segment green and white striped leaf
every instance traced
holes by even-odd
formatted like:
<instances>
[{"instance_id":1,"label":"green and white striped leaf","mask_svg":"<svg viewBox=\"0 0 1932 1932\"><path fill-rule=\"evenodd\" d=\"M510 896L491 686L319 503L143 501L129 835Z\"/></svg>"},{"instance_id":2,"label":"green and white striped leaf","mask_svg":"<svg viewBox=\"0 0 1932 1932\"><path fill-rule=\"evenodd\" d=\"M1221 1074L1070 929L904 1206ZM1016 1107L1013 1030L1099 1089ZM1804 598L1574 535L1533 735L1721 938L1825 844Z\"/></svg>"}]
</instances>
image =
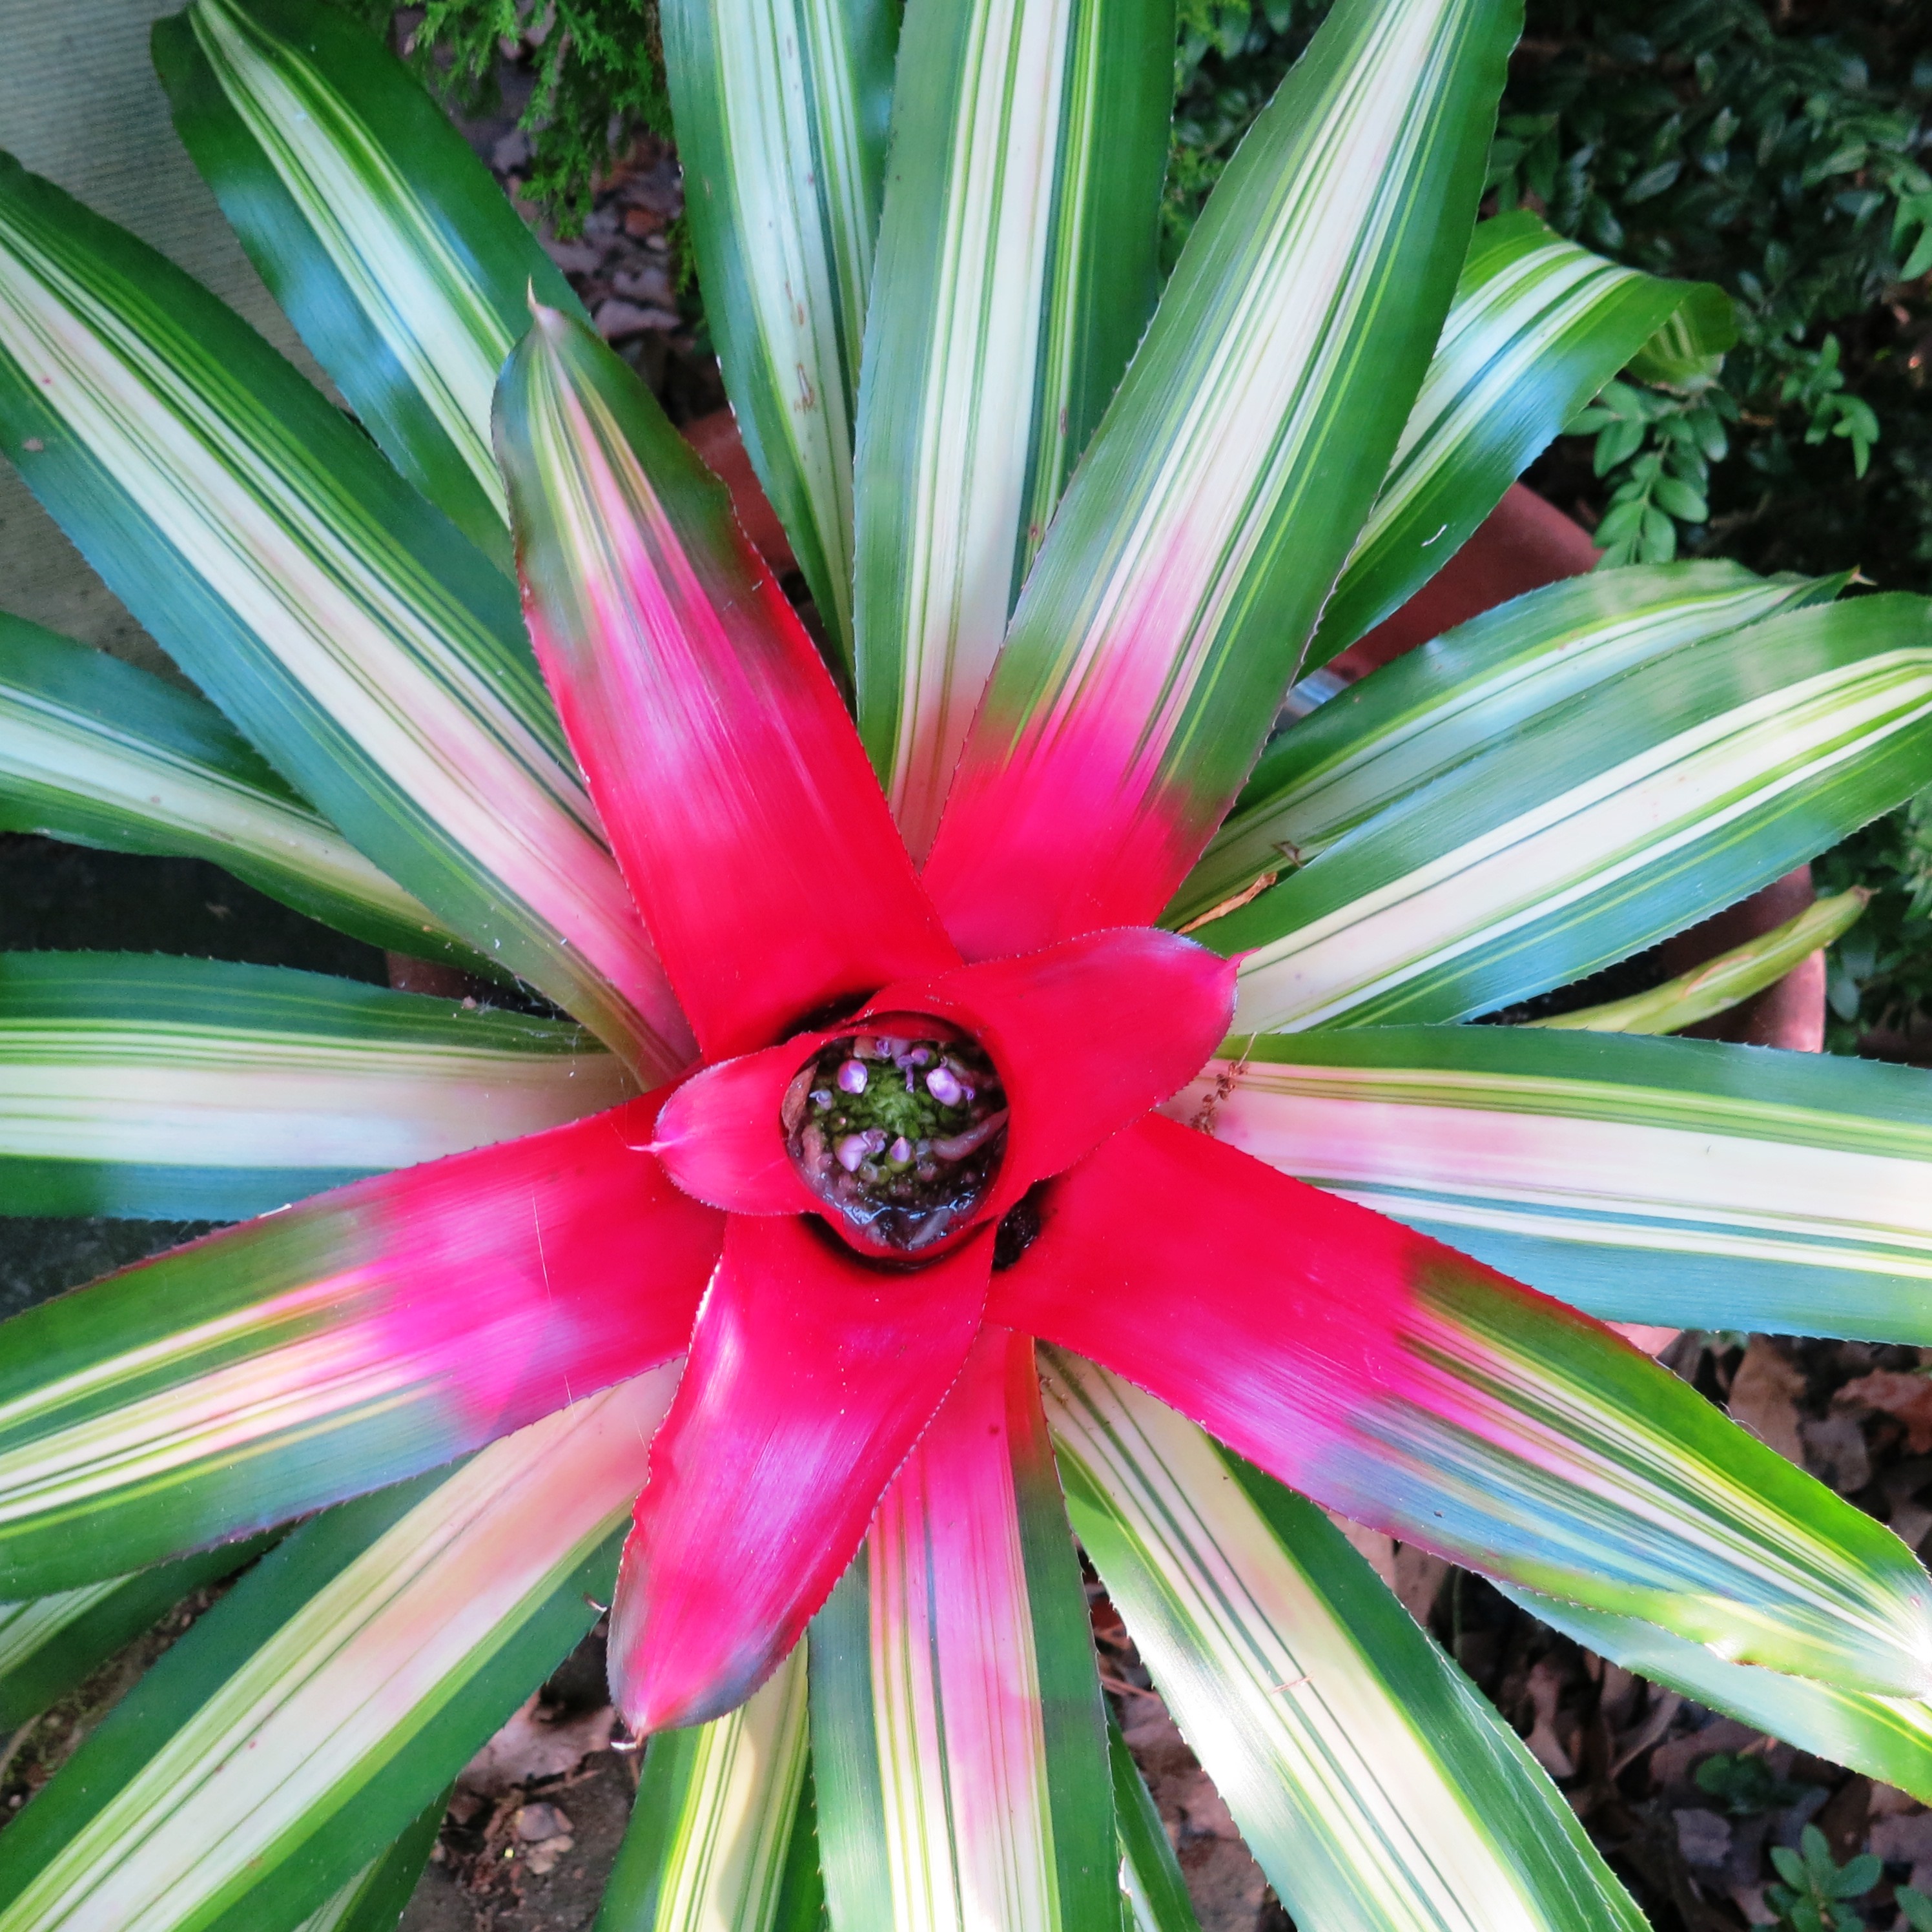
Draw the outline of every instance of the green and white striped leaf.
<instances>
[{"instance_id":1,"label":"green and white striped leaf","mask_svg":"<svg viewBox=\"0 0 1932 1932\"><path fill-rule=\"evenodd\" d=\"M926 880L952 933L970 956L1022 950L1096 926L1146 921L1165 903L1238 792L1386 472L1451 302L1480 194L1489 128L1521 15L1513 0L1342 0L1250 131L1215 190L1044 540L962 758Z\"/></svg>"},{"instance_id":2,"label":"green and white striped leaf","mask_svg":"<svg viewBox=\"0 0 1932 1932\"><path fill-rule=\"evenodd\" d=\"M1778 1053L1722 1043L1480 1027L1352 1028L1248 1042L1243 1062L1216 1066L1171 1105L1181 1118L1205 1118L1216 1136L1280 1169L1378 1210L1604 1319L1712 1329L1793 1332L1932 1345L1932 1072L1828 1056Z\"/></svg>"},{"instance_id":3,"label":"green and white striped leaf","mask_svg":"<svg viewBox=\"0 0 1932 1932\"><path fill-rule=\"evenodd\" d=\"M1051 1932L1118 1922L1118 1862L1102 1709L1084 1599L1040 1400L1030 1341L988 1327L952 1391L878 1508L862 1565L847 1577L812 1636L813 1728L823 1863L838 1932Z\"/></svg>"},{"instance_id":4,"label":"green and white striped leaf","mask_svg":"<svg viewBox=\"0 0 1932 1932\"><path fill-rule=\"evenodd\" d=\"M490 1446L448 1476L424 1478L332 1510L290 1537L164 1656L0 1840L0 1932L78 1932L83 1926L142 1932L264 1932L322 1906L403 1831L570 1648L595 1618L585 1595L610 1587L623 1523L645 1470L644 1445L668 1404L677 1372L670 1366L576 1405Z\"/></svg>"},{"instance_id":5,"label":"green and white striped leaf","mask_svg":"<svg viewBox=\"0 0 1932 1932\"><path fill-rule=\"evenodd\" d=\"M1872 896L1868 889L1858 887L1816 901L1794 917L1672 980L1624 998L1522 1022L1527 1026L1547 1030L1658 1034L1674 1034L1730 1010L1785 976L1813 954L1834 943L1862 915Z\"/></svg>"},{"instance_id":6,"label":"green and white striped leaf","mask_svg":"<svg viewBox=\"0 0 1932 1932\"><path fill-rule=\"evenodd\" d=\"M879 0L663 0L658 14L685 184L687 216L712 336L742 436L760 480L782 520L815 604L847 664L852 659L853 457L861 352L884 182L897 22L896 9Z\"/></svg>"},{"instance_id":7,"label":"green and white striped leaf","mask_svg":"<svg viewBox=\"0 0 1932 1932\"><path fill-rule=\"evenodd\" d=\"M1315 1507L1221 1451L1193 1425L1103 1370L1054 1352L1047 1366L1046 1395L1075 1526L1168 1705L1276 1889L1303 1932L1359 1932L1361 1928L1522 1932L1531 1928L1640 1932L1646 1922L1594 1851L1567 1804L1510 1729L1411 1619L1340 1533Z\"/></svg>"},{"instance_id":8,"label":"green and white striped leaf","mask_svg":"<svg viewBox=\"0 0 1932 1932\"><path fill-rule=\"evenodd\" d=\"M105 849L211 860L270 896L371 943L416 954L454 958L475 971L490 968L284 784L212 706L143 671L19 619L0 613L0 830L34 832Z\"/></svg>"},{"instance_id":9,"label":"green and white striped leaf","mask_svg":"<svg viewBox=\"0 0 1932 1932\"><path fill-rule=\"evenodd\" d=\"M613 1106L634 1091L623 1066L573 1026L285 969L142 954L0 953L0 1214L100 1214L165 1219L238 1220L360 1177L539 1131Z\"/></svg>"},{"instance_id":10,"label":"green and white striped leaf","mask_svg":"<svg viewBox=\"0 0 1932 1932\"><path fill-rule=\"evenodd\" d=\"M1236 1032L1471 1017L1573 980L1681 928L1767 883L1921 788L1932 771L1932 607L1918 598L1888 594L1786 614L1654 662L1558 708L1356 829L1300 871L1197 932L1204 944L1243 960Z\"/></svg>"},{"instance_id":11,"label":"green and white striped leaf","mask_svg":"<svg viewBox=\"0 0 1932 1932\"><path fill-rule=\"evenodd\" d=\"M126 1643L148 1628L190 1592L238 1568L267 1547L273 1538L262 1537L43 1598L0 1604L0 1731L10 1730L44 1709Z\"/></svg>"},{"instance_id":12,"label":"green and white striped leaf","mask_svg":"<svg viewBox=\"0 0 1932 1932\"><path fill-rule=\"evenodd\" d=\"M1186 1885L1156 1807L1120 1731L1109 1715L1108 1748L1121 1858L1120 1879L1124 1900L1124 1932L1202 1932Z\"/></svg>"},{"instance_id":13,"label":"green and white striped leaf","mask_svg":"<svg viewBox=\"0 0 1932 1932\"><path fill-rule=\"evenodd\" d=\"M688 1036L568 752L524 634L514 587L400 478L358 430L232 314L152 250L11 163L0 160L0 447L117 595L280 772L378 866L482 952L569 1010L650 1076L668 1075L688 1054Z\"/></svg>"},{"instance_id":14,"label":"green and white striped leaf","mask_svg":"<svg viewBox=\"0 0 1932 1932\"><path fill-rule=\"evenodd\" d=\"M1611 262L1559 237L1533 214L1515 211L1478 226L1442 334L1375 504L1321 620L1306 665L1324 664L1399 607L1435 574L1499 502L1508 485L1601 388L1688 307L1702 314L1714 296L1730 332L1714 345L1721 350L1736 337L1729 299L1711 286L1659 280Z\"/></svg>"},{"instance_id":15,"label":"green and white striped leaf","mask_svg":"<svg viewBox=\"0 0 1932 1932\"><path fill-rule=\"evenodd\" d=\"M1613 570L1573 578L1527 593L1454 628L1423 649L1406 652L1288 727L1269 743L1230 814L1164 916L1174 925L1198 920L1264 877L1306 863L1348 832L1446 772L1493 747L1530 721L1629 670L1786 610L1831 598L1846 579L1760 578L1730 562L1716 561Z\"/></svg>"},{"instance_id":16,"label":"green and white striped leaf","mask_svg":"<svg viewBox=\"0 0 1932 1932\"><path fill-rule=\"evenodd\" d=\"M507 572L512 557L504 494L492 454L489 418L498 371L528 325L527 293L580 317L578 300L466 140L399 60L339 10L299 0L200 0L154 29L154 59L183 141L266 282L321 364L398 469Z\"/></svg>"},{"instance_id":17,"label":"green and white striped leaf","mask_svg":"<svg viewBox=\"0 0 1932 1932\"><path fill-rule=\"evenodd\" d=\"M1597 1611L1503 1585L1504 1592L1529 1612L1592 1651L1652 1680L1826 1760L1858 1770L1932 1804L1932 1702L1846 1690L1829 1683L1726 1661L1711 1650L1641 1620Z\"/></svg>"},{"instance_id":18,"label":"green and white striped leaf","mask_svg":"<svg viewBox=\"0 0 1932 1932\"><path fill-rule=\"evenodd\" d=\"M1012 604L1067 478L1133 353L1157 295L1156 219L1172 112L1172 0L928 0L910 9L896 69L892 157L860 395L857 464L856 670L861 728L915 858L930 848L953 769L1004 636Z\"/></svg>"},{"instance_id":19,"label":"green and white striped leaf","mask_svg":"<svg viewBox=\"0 0 1932 1932\"><path fill-rule=\"evenodd\" d=\"M808 1762L806 1651L802 1643L752 1699L724 1718L698 1726L660 1732L651 1740L626 1833L597 1919L596 1932L785 1932L781 1911L792 1839L799 1828Z\"/></svg>"},{"instance_id":20,"label":"green and white striped leaf","mask_svg":"<svg viewBox=\"0 0 1932 1932\"><path fill-rule=\"evenodd\" d=\"M374 1859L295 1928L295 1932L394 1932L427 1864L438 1836L449 1795L446 1792L431 1802L385 1853Z\"/></svg>"}]
</instances>

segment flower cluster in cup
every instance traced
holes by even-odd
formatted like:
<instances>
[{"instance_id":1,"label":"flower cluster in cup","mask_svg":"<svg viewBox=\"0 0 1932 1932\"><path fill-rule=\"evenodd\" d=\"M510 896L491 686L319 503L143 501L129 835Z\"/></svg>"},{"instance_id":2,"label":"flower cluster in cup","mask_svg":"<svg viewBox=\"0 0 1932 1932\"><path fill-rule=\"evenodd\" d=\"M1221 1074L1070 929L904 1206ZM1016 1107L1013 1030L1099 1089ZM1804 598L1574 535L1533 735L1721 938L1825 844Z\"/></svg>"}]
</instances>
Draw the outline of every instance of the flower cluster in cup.
<instances>
[{"instance_id":1,"label":"flower cluster in cup","mask_svg":"<svg viewBox=\"0 0 1932 1932\"><path fill-rule=\"evenodd\" d=\"M977 1043L932 1019L908 1016L825 1043L798 1072L785 1095L782 1120L794 1161L814 1192L836 1208L866 1245L909 1253L928 1248L968 1217L989 1188L1004 1148L1008 1106L992 1060Z\"/></svg>"}]
</instances>

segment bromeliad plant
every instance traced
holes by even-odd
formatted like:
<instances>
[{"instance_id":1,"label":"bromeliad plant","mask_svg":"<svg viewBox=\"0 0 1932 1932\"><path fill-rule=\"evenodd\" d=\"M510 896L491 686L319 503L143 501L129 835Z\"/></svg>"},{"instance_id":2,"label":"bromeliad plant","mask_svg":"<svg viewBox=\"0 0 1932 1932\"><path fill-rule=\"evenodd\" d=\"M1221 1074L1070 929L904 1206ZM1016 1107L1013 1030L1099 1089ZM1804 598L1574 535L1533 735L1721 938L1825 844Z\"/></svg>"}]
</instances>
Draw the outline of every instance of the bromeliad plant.
<instances>
[{"instance_id":1,"label":"bromeliad plant","mask_svg":"<svg viewBox=\"0 0 1932 1932\"><path fill-rule=\"evenodd\" d=\"M1621 1341L1604 1319L1932 1340L1932 1108L1917 1074L1702 1044L1456 1024L1624 957L1773 878L1922 784L1932 758L1932 615L1924 602L1706 565L1611 571L1505 605L1269 736L1290 686L1401 603L1475 527L1526 461L1633 357L1694 369L1715 352L1703 295L1606 264L1520 215L1472 227L1514 15L1504 0L1342 0L1244 145L1154 308L1172 18L1156 0L911 0L896 50L884 8L667 0L662 20L699 264L737 415L857 713L709 478L424 95L341 17L296 0L202 0L157 31L156 57L190 152L359 427L161 257L9 164L0 174L0 441L45 503L208 702L14 620L0 638L0 760L8 824L135 850L200 853L352 933L534 989L580 1023L271 970L128 956L22 955L0 966L0 1156L13 1211L259 1217L29 1312L0 1334L0 1693L17 1718L184 1590L280 1538L0 1837L0 1932L392 1923L454 1773L586 1630L610 1590L613 1693L650 1748L603 1926L1184 1927L1186 1902L1146 1793L1106 1725L1069 1520L1240 1826L1303 1929L1640 1926L1557 1792L1314 1504L1479 1568L1597 1651L1932 1797L1932 1587L1910 1551Z\"/></svg>"}]
</instances>

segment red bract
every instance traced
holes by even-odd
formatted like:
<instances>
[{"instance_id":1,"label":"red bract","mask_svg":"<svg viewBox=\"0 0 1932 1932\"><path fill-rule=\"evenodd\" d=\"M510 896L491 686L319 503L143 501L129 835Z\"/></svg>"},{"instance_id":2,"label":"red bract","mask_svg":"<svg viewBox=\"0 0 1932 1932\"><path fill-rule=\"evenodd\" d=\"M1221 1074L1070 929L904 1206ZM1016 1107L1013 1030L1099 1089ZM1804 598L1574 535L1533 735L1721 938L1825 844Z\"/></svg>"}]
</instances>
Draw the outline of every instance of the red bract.
<instances>
[{"instance_id":1,"label":"red bract","mask_svg":"<svg viewBox=\"0 0 1932 1932\"><path fill-rule=\"evenodd\" d=\"M1006 777L1036 820L1060 772L1088 802L1063 840L1019 839L1026 863L947 864L941 927L826 670L710 480L622 364L580 326L542 310L499 392L498 430L532 638L617 854L707 1061L669 1098L643 1160L729 1218L674 1403L656 1439L618 1585L610 1658L620 1708L640 1730L708 1720L743 1700L788 1652L854 1554L880 1497L946 1396L984 1320L1071 1345L1210 1425L1276 1474L1413 1540L1555 1588L1593 1574L1594 1593L1637 1611L1752 1594L1752 1580L1714 1547L1681 1546L1589 1499L1620 1484L1616 1454L1534 1428L1482 1384L1510 1372L1495 1336L1520 1319L1583 1352L1578 1384L1654 1370L1601 1329L1420 1235L1286 1180L1245 1155L1146 1114L1198 1071L1229 1023L1234 966L1174 934L1107 923L1165 904L1227 800L1194 801L1186 836L1143 841L1121 821L1090 891L1105 797L1142 785L1133 758L1110 781L1090 734L1051 733ZM921 1106L920 1067L962 1035L988 1055L1003 1088L1003 1156L928 1250L884 1241L824 1198L831 1148L820 1132L815 1192L788 1136L810 1102L827 1122L877 1081L904 1083L869 1105ZM1001 783L984 757L963 772L932 863L986 844ZM875 1127L838 1143L848 1172L903 1173L931 1147ZM1022 934L1040 950L960 964L998 934ZM1555 1483L1566 1507L1524 1515L1510 1499Z\"/></svg>"},{"instance_id":2,"label":"red bract","mask_svg":"<svg viewBox=\"0 0 1932 1932\"><path fill-rule=\"evenodd\" d=\"M878 1499L957 1377L982 1318L998 1224L1030 1189L1069 1170L1196 1073L1225 1033L1233 1004L1234 966L1183 938L1148 928L1095 932L1022 956L962 966L915 874L856 734L812 644L693 460L590 336L547 311L507 377L503 452L522 532L526 607L538 652L627 876L710 1061L668 1101L649 1154L686 1192L732 1214L674 1407L656 1439L614 1610L613 1676L626 1717L641 1730L706 1720L742 1700L791 1646L856 1550ZM888 1014L926 1017L958 1030L991 1055L1011 1107L1005 1155L985 1200L933 1259L862 1253L799 1177L785 1149L781 1106L799 1069L823 1044ZM800 1024L830 1005L842 1017L815 1029Z\"/></svg>"}]
</instances>

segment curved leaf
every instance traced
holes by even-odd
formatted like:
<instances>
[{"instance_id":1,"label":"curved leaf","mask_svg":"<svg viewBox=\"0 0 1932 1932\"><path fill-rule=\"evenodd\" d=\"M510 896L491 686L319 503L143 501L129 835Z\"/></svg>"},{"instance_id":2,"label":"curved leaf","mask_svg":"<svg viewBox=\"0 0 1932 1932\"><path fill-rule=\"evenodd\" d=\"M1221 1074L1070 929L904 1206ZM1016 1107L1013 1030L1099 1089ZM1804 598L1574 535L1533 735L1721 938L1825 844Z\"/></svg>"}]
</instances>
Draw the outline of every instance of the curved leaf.
<instances>
[{"instance_id":1,"label":"curved leaf","mask_svg":"<svg viewBox=\"0 0 1932 1932\"><path fill-rule=\"evenodd\" d=\"M622 1066L574 1027L288 970L152 955L0 953L0 1214L236 1220L357 1178L543 1130L611 1107L633 1091Z\"/></svg>"},{"instance_id":2,"label":"curved leaf","mask_svg":"<svg viewBox=\"0 0 1932 1932\"><path fill-rule=\"evenodd\" d=\"M1646 665L1549 713L1358 827L1302 870L1195 934L1223 955L1243 954L1238 1033L1472 1016L1574 980L1681 928L1784 873L1918 789L1932 760L1932 606L1917 598L1888 594L1780 616Z\"/></svg>"},{"instance_id":3,"label":"curved leaf","mask_svg":"<svg viewBox=\"0 0 1932 1932\"><path fill-rule=\"evenodd\" d=\"M570 759L523 633L513 587L399 478L356 428L234 316L153 251L0 157L0 440L28 482L118 596L285 778L391 876L484 953L574 1012L644 1071L668 1076L688 1057L689 1039Z\"/></svg>"},{"instance_id":4,"label":"curved leaf","mask_svg":"<svg viewBox=\"0 0 1932 1932\"><path fill-rule=\"evenodd\" d=\"M503 491L491 451L489 418L498 370L527 326L526 294L580 315L576 298L463 136L399 60L339 10L299 0L200 0L154 28L154 58L182 140L268 286L328 375L398 468L507 572L511 562Z\"/></svg>"},{"instance_id":5,"label":"curved leaf","mask_svg":"<svg viewBox=\"0 0 1932 1932\"><path fill-rule=\"evenodd\" d=\"M1504 1593L1530 1612L1585 1647L1648 1678L1837 1764L1852 1768L1932 1804L1932 1705L1920 1700L1876 1697L1814 1678L1797 1678L1726 1661L1709 1650L1638 1619L1618 1617L1504 1586Z\"/></svg>"},{"instance_id":6,"label":"curved leaf","mask_svg":"<svg viewBox=\"0 0 1932 1932\"><path fill-rule=\"evenodd\" d=\"M893 144L860 394L857 458L856 666L860 726L914 857L930 849L955 765L999 651L1014 599L1070 472L1135 350L1157 295L1156 218L1171 116L1174 0L968 0L968 4L916 5L909 14L896 70Z\"/></svg>"},{"instance_id":7,"label":"curved leaf","mask_svg":"<svg viewBox=\"0 0 1932 1932\"><path fill-rule=\"evenodd\" d=\"M782 520L818 609L848 664L852 656L853 457L860 358L883 182L896 26L894 8L879 0L662 0L659 17L686 191L686 211L710 328L741 433L760 482Z\"/></svg>"},{"instance_id":8,"label":"curved leaf","mask_svg":"<svg viewBox=\"0 0 1932 1932\"><path fill-rule=\"evenodd\" d=\"M415 954L453 958L474 971L492 970L290 790L211 706L146 673L26 621L0 613L0 830L32 832L103 849L209 859L265 893L370 943Z\"/></svg>"},{"instance_id":9,"label":"curved leaf","mask_svg":"<svg viewBox=\"0 0 1932 1932\"><path fill-rule=\"evenodd\" d=\"M1565 1802L1506 1724L1411 1619L1322 1512L1217 1448L1195 1426L1102 1370L1055 1353L1046 1374L1046 1396L1075 1526L1172 1712L1282 1900L1304 1932L1529 1932L1640 1931L1646 1922L1602 1862Z\"/></svg>"},{"instance_id":10,"label":"curved leaf","mask_svg":"<svg viewBox=\"0 0 1932 1932\"><path fill-rule=\"evenodd\" d=\"M1391 1216L1607 1320L1709 1329L1780 1331L1932 1344L1932 1072L1828 1056L1779 1053L1711 1042L1655 1040L1485 1027L1354 1028L1250 1041L1242 1062L1214 1066L1172 1109L1271 1166Z\"/></svg>"},{"instance_id":11,"label":"curved leaf","mask_svg":"<svg viewBox=\"0 0 1932 1932\"><path fill-rule=\"evenodd\" d=\"M668 1366L575 1405L490 1447L450 1475L425 1478L334 1510L290 1537L164 1656L0 1839L0 1932L49 1932L88 1922L169 1932L253 1932L320 1906L407 1826L574 1645L596 1616L586 1595L609 1588L623 1517L642 1475L643 1447L668 1402L676 1372Z\"/></svg>"},{"instance_id":12,"label":"curved leaf","mask_svg":"<svg viewBox=\"0 0 1932 1932\"><path fill-rule=\"evenodd\" d=\"M1862 915L1872 896L1868 889L1858 887L1815 902L1792 918L1669 981L1624 998L1522 1022L1526 1025L1546 1030L1662 1034L1677 1032L1728 1010L1784 977L1809 957L1835 942Z\"/></svg>"},{"instance_id":13,"label":"curved leaf","mask_svg":"<svg viewBox=\"0 0 1932 1932\"><path fill-rule=\"evenodd\" d=\"M1536 590L1476 617L1347 687L1345 702L1321 704L1270 740L1228 818L1163 916L1170 924L1196 921L1263 877L1305 864L1355 827L1561 704L1630 670L1789 608L1830 598L1846 580L1761 579L1727 562L1710 562L1595 572Z\"/></svg>"},{"instance_id":14,"label":"curved leaf","mask_svg":"<svg viewBox=\"0 0 1932 1932\"><path fill-rule=\"evenodd\" d=\"M970 956L1024 950L1096 927L1148 922L1172 894L1239 788L1387 468L1450 302L1481 185L1490 123L1521 15L1514 0L1342 0L1246 138L1217 187L1043 542L962 760L926 878L950 930Z\"/></svg>"},{"instance_id":15,"label":"curved leaf","mask_svg":"<svg viewBox=\"0 0 1932 1932\"><path fill-rule=\"evenodd\" d=\"M1730 332L1712 346L1720 350L1735 338L1730 299L1712 286L1659 280L1609 262L1561 238L1534 214L1519 210L1478 225L1441 339L1378 497L1322 616L1305 662L1324 664L1396 609L1426 583L1493 509L1509 484L1612 377L1654 341L1676 344L1685 333L1676 319L1720 309Z\"/></svg>"}]
</instances>

